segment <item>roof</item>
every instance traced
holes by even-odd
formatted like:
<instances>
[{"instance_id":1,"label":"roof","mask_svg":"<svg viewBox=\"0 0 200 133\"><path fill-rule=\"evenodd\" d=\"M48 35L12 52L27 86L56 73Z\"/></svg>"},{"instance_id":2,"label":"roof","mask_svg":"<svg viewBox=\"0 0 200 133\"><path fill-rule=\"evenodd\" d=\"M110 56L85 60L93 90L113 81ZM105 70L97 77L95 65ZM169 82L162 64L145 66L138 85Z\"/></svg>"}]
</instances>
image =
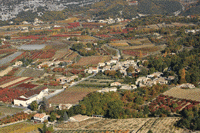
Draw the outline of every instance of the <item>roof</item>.
<instances>
[{"instance_id":1,"label":"roof","mask_svg":"<svg viewBox=\"0 0 200 133\"><path fill-rule=\"evenodd\" d=\"M25 101L29 99L21 98L15 98L18 100Z\"/></svg>"},{"instance_id":2,"label":"roof","mask_svg":"<svg viewBox=\"0 0 200 133\"><path fill-rule=\"evenodd\" d=\"M38 113L33 116L35 117L42 118L47 114L44 113L40 114Z\"/></svg>"}]
</instances>

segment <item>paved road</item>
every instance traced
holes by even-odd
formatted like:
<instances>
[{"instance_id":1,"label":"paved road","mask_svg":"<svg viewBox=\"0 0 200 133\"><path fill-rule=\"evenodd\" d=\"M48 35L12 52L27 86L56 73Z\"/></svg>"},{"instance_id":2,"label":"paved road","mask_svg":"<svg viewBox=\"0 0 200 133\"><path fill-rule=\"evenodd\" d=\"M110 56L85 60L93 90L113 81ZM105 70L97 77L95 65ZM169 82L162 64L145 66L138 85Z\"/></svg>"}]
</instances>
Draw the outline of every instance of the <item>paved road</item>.
<instances>
[{"instance_id":1,"label":"paved road","mask_svg":"<svg viewBox=\"0 0 200 133\"><path fill-rule=\"evenodd\" d=\"M86 80L92 77L96 76L97 73L94 73L94 74L87 77L81 80L76 82L68 87L69 88L74 86L80 83L81 82Z\"/></svg>"}]
</instances>

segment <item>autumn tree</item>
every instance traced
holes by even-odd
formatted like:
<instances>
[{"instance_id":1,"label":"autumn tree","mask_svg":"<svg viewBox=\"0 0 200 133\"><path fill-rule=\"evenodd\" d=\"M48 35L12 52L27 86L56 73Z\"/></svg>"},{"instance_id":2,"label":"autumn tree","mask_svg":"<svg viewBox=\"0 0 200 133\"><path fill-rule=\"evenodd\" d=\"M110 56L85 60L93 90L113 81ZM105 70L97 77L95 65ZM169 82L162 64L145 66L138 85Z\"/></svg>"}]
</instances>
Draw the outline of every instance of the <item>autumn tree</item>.
<instances>
[{"instance_id":1,"label":"autumn tree","mask_svg":"<svg viewBox=\"0 0 200 133\"><path fill-rule=\"evenodd\" d=\"M186 76L185 72L185 68L184 68L180 70L179 69L179 74L180 78L179 82L180 84L185 83L186 83L185 74Z\"/></svg>"}]
</instances>

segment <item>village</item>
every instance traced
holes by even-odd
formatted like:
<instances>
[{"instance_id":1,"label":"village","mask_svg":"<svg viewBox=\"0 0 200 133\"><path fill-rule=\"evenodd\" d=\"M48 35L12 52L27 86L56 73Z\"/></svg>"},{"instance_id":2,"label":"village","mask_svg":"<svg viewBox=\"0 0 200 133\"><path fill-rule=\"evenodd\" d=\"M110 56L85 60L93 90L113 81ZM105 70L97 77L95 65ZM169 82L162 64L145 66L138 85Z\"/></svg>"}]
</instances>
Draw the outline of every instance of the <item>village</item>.
<instances>
[{"instance_id":1,"label":"village","mask_svg":"<svg viewBox=\"0 0 200 133\"><path fill-rule=\"evenodd\" d=\"M199 16L192 15L182 16L168 16L143 14L139 13L132 19L126 19L120 16L98 19L80 15L70 16L64 20L44 21L36 17L33 22L22 20L17 26L14 21L10 19L15 17L21 11L35 10L40 6L45 6L53 11L60 11L64 9L66 5L75 4L86 4L94 1L62 3L54 8L54 4L50 2L46 4L41 0L35 1L22 2L14 8L13 12L6 13L8 8L4 7L0 13L2 17L1 20L8 20L9 25L0 27L0 36L1 40L0 49L0 126L0 132L11 132L10 126L16 126L16 131L17 132L42 132L46 131L53 132L96 132L96 128L99 132L104 132L109 131L113 133L118 130L122 132L135 132L148 133L151 131L159 133L164 130L167 132L175 132L179 133L191 130L193 127L184 128L175 123L181 122L186 111L193 113L192 111L197 111L200 104L199 73L198 52L199 42ZM139 1L126 1L129 6L137 6ZM33 4L35 7L25 9L22 7ZM20 123L23 128L21 129L17 128ZM122 121L125 125L119 125Z\"/></svg>"}]
</instances>

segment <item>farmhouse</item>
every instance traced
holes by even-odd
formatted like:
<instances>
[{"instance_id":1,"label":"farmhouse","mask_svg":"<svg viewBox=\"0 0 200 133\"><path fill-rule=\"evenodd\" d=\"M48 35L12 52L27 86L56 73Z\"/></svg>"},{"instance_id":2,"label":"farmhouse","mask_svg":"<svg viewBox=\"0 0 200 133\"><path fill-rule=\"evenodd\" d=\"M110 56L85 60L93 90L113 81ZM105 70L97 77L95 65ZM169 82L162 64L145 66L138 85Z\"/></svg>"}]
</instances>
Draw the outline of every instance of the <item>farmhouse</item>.
<instances>
[{"instance_id":1,"label":"farmhouse","mask_svg":"<svg viewBox=\"0 0 200 133\"><path fill-rule=\"evenodd\" d=\"M42 88L31 90L26 93L24 93L26 94L19 97L16 99L14 99L14 105L20 106L27 107L34 101L38 101L41 100L44 96L48 94L48 88L46 87L42 87Z\"/></svg>"},{"instance_id":2,"label":"farmhouse","mask_svg":"<svg viewBox=\"0 0 200 133\"><path fill-rule=\"evenodd\" d=\"M48 119L49 115L46 115L46 113L41 113L43 114L38 113L36 114L35 114L33 118L34 118L34 120L39 122L43 122Z\"/></svg>"},{"instance_id":3,"label":"farmhouse","mask_svg":"<svg viewBox=\"0 0 200 133\"><path fill-rule=\"evenodd\" d=\"M98 73L99 70L98 67L89 67L88 71L87 71L89 74L94 73Z\"/></svg>"}]
</instances>

